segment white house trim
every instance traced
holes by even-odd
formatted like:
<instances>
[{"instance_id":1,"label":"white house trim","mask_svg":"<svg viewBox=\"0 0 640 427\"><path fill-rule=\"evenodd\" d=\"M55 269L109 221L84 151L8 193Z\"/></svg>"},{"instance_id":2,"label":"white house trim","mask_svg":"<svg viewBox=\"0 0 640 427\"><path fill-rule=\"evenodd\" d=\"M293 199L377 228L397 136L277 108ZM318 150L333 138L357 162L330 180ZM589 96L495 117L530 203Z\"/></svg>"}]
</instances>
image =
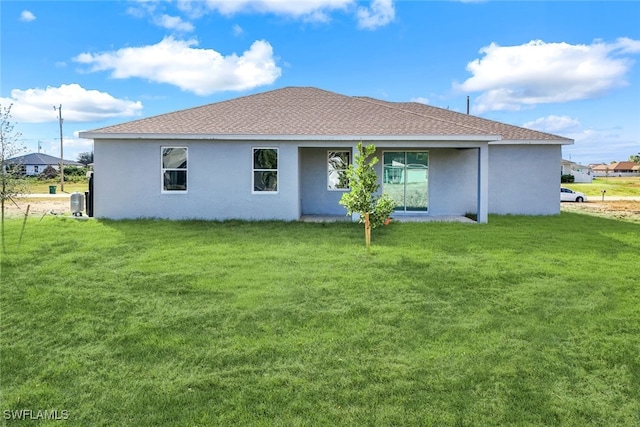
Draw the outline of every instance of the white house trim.
<instances>
[{"instance_id":1,"label":"white house trim","mask_svg":"<svg viewBox=\"0 0 640 427\"><path fill-rule=\"evenodd\" d=\"M551 139L545 140L505 140L500 139L496 140L493 140L488 143L491 145L570 145L575 144L573 140L560 139L556 140Z\"/></svg>"},{"instance_id":2,"label":"white house trim","mask_svg":"<svg viewBox=\"0 0 640 427\"><path fill-rule=\"evenodd\" d=\"M298 141L302 143L305 141L342 141L349 142L365 140L370 141L435 141L470 142L479 142L498 141L501 137L498 135L360 135L356 137L353 135L239 135L209 134L162 134L150 133L142 134L120 133L102 133L91 131L78 133L80 138L89 139L139 140L220 140L265 141Z\"/></svg>"}]
</instances>

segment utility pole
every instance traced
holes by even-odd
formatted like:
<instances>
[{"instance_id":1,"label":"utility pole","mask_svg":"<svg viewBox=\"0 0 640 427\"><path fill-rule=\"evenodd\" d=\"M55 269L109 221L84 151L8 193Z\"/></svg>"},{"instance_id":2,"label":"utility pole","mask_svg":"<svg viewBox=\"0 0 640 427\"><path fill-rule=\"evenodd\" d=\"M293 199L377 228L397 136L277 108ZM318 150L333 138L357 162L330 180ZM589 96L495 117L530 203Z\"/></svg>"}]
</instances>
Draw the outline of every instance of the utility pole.
<instances>
[{"instance_id":1,"label":"utility pole","mask_svg":"<svg viewBox=\"0 0 640 427\"><path fill-rule=\"evenodd\" d=\"M54 110L58 110L58 114L60 133L60 182L61 192L64 191L64 171L63 148L63 125L62 110L62 106L60 103L59 107L53 106Z\"/></svg>"}]
</instances>

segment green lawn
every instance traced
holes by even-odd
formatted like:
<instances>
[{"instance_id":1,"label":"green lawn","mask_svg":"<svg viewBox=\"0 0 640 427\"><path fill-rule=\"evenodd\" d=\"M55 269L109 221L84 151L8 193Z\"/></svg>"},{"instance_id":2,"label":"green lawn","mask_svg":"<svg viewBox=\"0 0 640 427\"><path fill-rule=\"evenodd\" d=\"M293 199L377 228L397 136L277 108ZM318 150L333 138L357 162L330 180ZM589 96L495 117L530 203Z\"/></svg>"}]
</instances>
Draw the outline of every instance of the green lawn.
<instances>
[{"instance_id":1,"label":"green lawn","mask_svg":"<svg viewBox=\"0 0 640 427\"><path fill-rule=\"evenodd\" d=\"M49 186L56 186L56 193L62 193L61 187L59 179L55 180L47 180L27 179L27 192L35 194L49 194ZM88 191L88 179L78 178L78 182L64 182L64 193L83 192Z\"/></svg>"},{"instance_id":2,"label":"green lawn","mask_svg":"<svg viewBox=\"0 0 640 427\"><path fill-rule=\"evenodd\" d=\"M562 186L569 188L575 191L579 191L584 193L588 196L602 196L602 190L606 190L605 196L636 196L640 197L640 177L598 177L591 183L582 183L562 184Z\"/></svg>"},{"instance_id":3,"label":"green lawn","mask_svg":"<svg viewBox=\"0 0 640 427\"><path fill-rule=\"evenodd\" d=\"M48 423L69 426L345 425L594 426L640 426L640 225L569 213L551 217L490 216L489 224L397 223L374 230L372 251L367 255L361 224L336 224L77 220L55 217L28 220L21 247L16 251L22 220L8 221L8 254L2 257L0 350L1 412L7 425L32 425L39 421L12 421L11 410L67 411L68 419Z\"/></svg>"}]
</instances>

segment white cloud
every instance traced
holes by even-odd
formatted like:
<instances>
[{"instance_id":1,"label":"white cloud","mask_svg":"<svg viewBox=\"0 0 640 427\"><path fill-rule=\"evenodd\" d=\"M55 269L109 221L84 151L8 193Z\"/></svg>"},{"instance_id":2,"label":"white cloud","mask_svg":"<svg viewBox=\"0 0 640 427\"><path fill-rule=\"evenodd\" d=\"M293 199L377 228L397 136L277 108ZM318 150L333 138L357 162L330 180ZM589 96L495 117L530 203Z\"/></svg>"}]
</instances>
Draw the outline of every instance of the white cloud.
<instances>
[{"instance_id":1,"label":"white cloud","mask_svg":"<svg viewBox=\"0 0 640 427\"><path fill-rule=\"evenodd\" d=\"M395 19L395 0L370 0L369 6L360 6L362 0L178 0L174 3L170 1L150 0L138 0L137 4L127 9L128 14L137 18L150 17L152 23L159 26L173 31L190 32L194 30L194 25L180 17L167 15L163 12L174 4L181 13L191 20L200 18L210 13L216 13L227 16L239 14L272 14L300 20L307 22L320 22L325 23L331 21L331 13L338 11L346 13L355 13L358 23L358 28L372 30L387 25Z\"/></svg>"},{"instance_id":2,"label":"white cloud","mask_svg":"<svg viewBox=\"0 0 640 427\"><path fill-rule=\"evenodd\" d=\"M79 154L85 152L92 152L94 148L93 141L92 139L81 139L77 137L78 132L73 132L73 137L67 135L63 135L64 157L67 160L76 160ZM60 142L59 138L53 139L41 138L39 140L41 147L41 152L49 155L58 156L60 155ZM32 143L28 150L30 152L35 152L37 145Z\"/></svg>"},{"instance_id":3,"label":"white cloud","mask_svg":"<svg viewBox=\"0 0 640 427\"><path fill-rule=\"evenodd\" d=\"M35 20L36 20L36 16L30 11L28 10L24 10L23 12L22 10L20 17L20 21L27 22L31 22Z\"/></svg>"},{"instance_id":4,"label":"white cloud","mask_svg":"<svg viewBox=\"0 0 640 427\"><path fill-rule=\"evenodd\" d=\"M64 146L65 158L70 159L76 159L78 154L82 152L91 152L93 149L93 140L89 139L84 139L78 138L78 132L73 132L74 138L63 136L63 142ZM72 155L74 157L67 157ZM59 140L58 142L58 148L59 146Z\"/></svg>"},{"instance_id":5,"label":"white cloud","mask_svg":"<svg viewBox=\"0 0 640 427\"><path fill-rule=\"evenodd\" d=\"M370 8L363 7L359 7L357 11L358 27L364 29L373 30L386 25L394 20L395 16L395 8L392 0L372 0Z\"/></svg>"},{"instance_id":6,"label":"white cloud","mask_svg":"<svg viewBox=\"0 0 640 427\"><path fill-rule=\"evenodd\" d=\"M582 164L627 160L629 156L638 152L638 144L636 136L625 135L621 129L615 128L610 129L581 129L566 136L575 140L573 145L562 146L563 158L568 158Z\"/></svg>"},{"instance_id":7,"label":"white cloud","mask_svg":"<svg viewBox=\"0 0 640 427\"><path fill-rule=\"evenodd\" d=\"M237 37L242 35L244 31L243 30L241 26L237 24L236 23L233 27L233 35Z\"/></svg>"},{"instance_id":8,"label":"white cloud","mask_svg":"<svg viewBox=\"0 0 640 427\"><path fill-rule=\"evenodd\" d=\"M640 40L634 40L624 37L622 38L618 38L616 42L617 45L620 50L620 53L628 53L626 54L640 53Z\"/></svg>"},{"instance_id":9,"label":"white cloud","mask_svg":"<svg viewBox=\"0 0 640 427\"><path fill-rule=\"evenodd\" d=\"M127 14L136 18L143 18L151 14L155 11L155 5L149 2L139 2L138 5L130 7L126 10Z\"/></svg>"},{"instance_id":10,"label":"white cloud","mask_svg":"<svg viewBox=\"0 0 640 427\"><path fill-rule=\"evenodd\" d=\"M262 13L271 13L290 16L297 18L307 18L314 17L321 20L326 19L325 12L335 10L343 10L354 1L352 0L237 0L233 1L225 0L179 0L178 5L180 9L193 17L199 17L209 12L217 12L224 15L231 15L239 13L253 12Z\"/></svg>"},{"instance_id":11,"label":"white cloud","mask_svg":"<svg viewBox=\"0 0 640 427\"><path fill-rule=\"evenodd\" d=\"M421 97L418 97L410 99L410 102L414 102L419 103L426 104L428 105L430 101L429 100L428 98Z\"/></svg>"},{"instance_id":12,"label":"white cloud","mask_svg":"<svg viewBox=\"0 0 640 427\"><path fill-rule=\"evenodd\" d=\"M473 76L461 84L453 84L456 88L465 92L483 92L474 101L474 113L481 113L493 110L509 110L514 111L532 107L541 103L557 103L601 97L613 90L628 84L625 78L633 63L629 55L640 53L640 42L626 38L621 38L612 43L596 41L589 45L573 45L566 43L548 43L538 40L523 45L502 47L494 43L479 50L485 57L468 62L467 69Z\"/></svg>"},{"instance_id":13,"label":"white cloud","mask_svg":"<svg viewBox=\"0 0 640 427\"><path fill-rule=\"evenodd\" d=\"M86 122L118 117L129 117L138 115L143 107L141 103L115 98L108 93L85 89L77 84L63 85L59 87L48 87L44 89L37 88L24 90L17 89L11 90L11 98L0 98L0 104L5 105L13 104L12 111L13 119L18 122L31 123L37 123L54 121L58 120L58 114L52 107L62 105L62 116L65 121L76 122Z\"/></svg>"},{"instance_id":14,"label":"white cloud","mask_svg":"<svg viewBox=\"0 0 640 427\"><path fill-rule=\"evenodd\" d=\"M237 90L245 90L273 83L281 74L281 69L276 66L271 45L265 41L256 41L240 56L234 53L224 56L215 50L194 48L198 43L194 39L185 41L167 37L155 45L124 48L115 51L97 54L83 53L73 58L74 61L90 66L89 72L111 70L111 76L115 78L126 78L137 77L156 82L172 84L186 91L190 91L199 95L207 95L218 91Z\"/></svg>"},{"instance_id":15,"label":"white cloud","mask_svg":"<svg viewBox=\"0 0 640 427\"><path fill-rule=\"evenodd\" d=\"M154 17L154 23L159 26L163 28L180 32L190 32L194 31L194 27L191 23L183 21L182 18L175 16L171 16L166 14L162 14L162 15Z\"/></svg>"},{"instance_id":16,"label":"white cloud","mask_svg":"<svg viewBox=\"0 0 640 427\"><path fill-rule=\"evenodd\" d=\"M360 2L356 0L237 0L233 1L225 0L178 0L178 8L193 19L201 17L207 13L216 12L223 15L229 16L241 13L268 13L300 19L309 22L330 22L330 12L339 11L348 12L355 11L358 22L358 27L364 29L375 29L388 24L394 20L395 14L394 0L371 0L369 7L354 7Z\"/></svg>"},{"instance_id":17,"label":"white cloud","mask_svg":"<svg viewBox=\"0 0 640 427\"><path fill-rule=\"evenodd\" d=\"M523 127L567 137L575 140L574 145L562 146L563 157L584 164L603 161L608 162L612 160L626 160L633 151L634 147L638 148L638 143L624 134L623 129L619 128L597 129L584 127L579 120L568 116L556 116L552 115L534 120L523 124Z\"/></svg>"},{"instance_id":18,"label":"white cloud","mask_svg":"<svg viewBox=\"0 0 640 427\"><path fill-rule=\"evenodd\" d=\"M558 116L552 115L547 117L543 117L523 124L523 127L549 133L558 134L563 134L578 131L581 127L580 121L567 116Z\"/></svg>"},{"instance_id":19,"label":"white cloud","mask_svg":"<svg viewBox=\"0 0 640 427\"><path fill-rule=\"evenodd\" d=\"M193 32L195 28L192 23L185 21L180 16L172 16L162 12L165 8L165 4L155 1L145 1L147 0L139 2L136 6L127 8L128 14L136 18L142 18L149 17L151 22L155 25L175 32L187 33L188 32Z\"/></svg>"},{"instance_id":20,"label":"white cloud","mask_svg":"<svg viewBox=\"0 0 640 427\"><path fill-rule=\"evenodd\" d=\"M332 13L338 11L349 13L355 13L359 28L372 30L386 25L395 19L395 13L394 0L370 0L369 7L359 6L363 0L177 0L175 4L178 10L191 20L197 19L210 13L216 13L227 16L239 14L272 14L300 20L307 22L330 22ZM162 24L161 14L172 2L156 0L138 0L137 5L126 10L129 14L138 18L151 17L154 24L170 29L186 32L190 23L183 21L184 27L168 27Z\"/></svg>"}]
</instances>

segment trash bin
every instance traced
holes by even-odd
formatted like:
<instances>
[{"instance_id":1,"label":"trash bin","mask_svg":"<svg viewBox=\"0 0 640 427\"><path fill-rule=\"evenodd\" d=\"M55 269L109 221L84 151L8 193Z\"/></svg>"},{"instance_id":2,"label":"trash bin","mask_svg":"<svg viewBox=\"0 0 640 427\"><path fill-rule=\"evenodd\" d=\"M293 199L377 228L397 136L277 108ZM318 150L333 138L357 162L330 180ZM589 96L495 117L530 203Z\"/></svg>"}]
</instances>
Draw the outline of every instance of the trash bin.
<instances>
[{"instance_id":1,"label":"trash bin","mask_svg":"<svg viewBox=\"0 0 640 427\"><path fill-rule=\"evenodd\" d=\"M55 186L49 186L49 194L56 194L56 188L58 188L54 185Z\"/></svg>"},{"instance_id":2,"label":"trash bin","mask_svg":"<svg viewBox=\"0 0 640 427\"><path fill-rule=\"evenodd\" d=\"M73 216L82 216L82 214L84 203L84 194L79 192L75 192L71 194L70 201L70 206Z\"/></svg>"}]
</instances>

